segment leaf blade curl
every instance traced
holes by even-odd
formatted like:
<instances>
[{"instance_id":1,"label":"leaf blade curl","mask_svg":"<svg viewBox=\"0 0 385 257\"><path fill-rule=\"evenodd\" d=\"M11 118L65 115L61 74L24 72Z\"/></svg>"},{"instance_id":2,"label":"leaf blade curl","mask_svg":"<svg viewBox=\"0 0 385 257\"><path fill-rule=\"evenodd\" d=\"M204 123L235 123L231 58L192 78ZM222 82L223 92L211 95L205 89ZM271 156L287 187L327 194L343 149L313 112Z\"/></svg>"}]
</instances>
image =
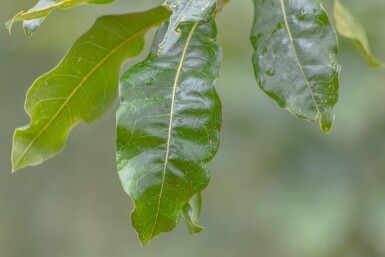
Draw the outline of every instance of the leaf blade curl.
<instances>
[{"instance_id":1,"label":"leaf blade curl","mask_svg":"<svg viewBox=\"0 0 385 257\"><path fill-rule=\"evenodd\" d=\"M37 4L26 12L22 11L17 14L10 20L5 23L6 27L11 33L12 24L18 21L23 21L23 26L25 33L30 38L37 30L44 21L46 17L55 9L60 9L72 7L77 5L85 3L96 4L104 4L113 2L115 0L40 0Z\"/></svg>"},{"instance_id":2,"label":"leaf blade curl","mask_svg":"<svg viewBox=\"0 0 385 257\"><path fill-rule=\"evenodd\" d=\"M189 203L185 204L182 210L182 213L187 225L188 230L191 235L195 235L199 233L205 229L201 226L197 224L200 218L201 211L202 205L202 197L200 192L199 192L191 198Z\"/></svg>"},{"instance_id":3,"label":"leaf blade curl","mask_svg":"<svg viewBox=\"0 0 385 257\"><path fill-rule=\"evenodd\" d=\"M131 216L132 223L138 234L140 240L143 244L163 233L174 229L182 216L182 208L189 203L191 197L200 192L207 186L209 179L206 163L212 159L219 146L219 133L221 126L221 104L213 84L218 76L221 59L221 48L214 43L217 33L214 19L206 23L187 23L180 26L181 32L175 46L162 55L158 57L159 45L167 31L168 24L163 24L156 36L151 52L147 59L128 70L121 80L120 91L120 105L117 111L117 163L119 175L124 189L134 202L135 208Z\"/></svg>"},{"instance_id":4,"label":"leaf blade curl","mask_svg":"<svg viewBox=\"0 0 385 257\"><path fill-rule=\"evenodd\" d=\"M336 60L337 48L337 41L335 33L326 13L318 0L274 0L270 1L260 0L254 0L255 8L255 19L251 36L252 44L255 50L253 57L254 71L260 87L282 107L286 109L297 117L311 121L318 119L322 130L326 132L330 132L334 119L332 109L337 101L339 84L338 79L340 67Z\"/></svg>"},{"instance_id":5,"label":"leaf blade curl","mask_svg":"<svg viewBox=\"0 0 385 257\"><path fill-rule=\"evenodd\" d=\"M144 40L144 34L153 27L168 19L170 12L161 6L146 12L122 15L105 16L98 19L92 28L77 40L63 59L56 68L37 79L28 91L25 108L31 119L30 125L16 130L14 136L12 158L13 170L15 171L24 167L39 164L60 152L64 145L70 128L80 121L90 123L102 115L112 104L115 98L117 91L120 67L125 60L140 53L143 48Z\"/></svg>"}]
</instances>

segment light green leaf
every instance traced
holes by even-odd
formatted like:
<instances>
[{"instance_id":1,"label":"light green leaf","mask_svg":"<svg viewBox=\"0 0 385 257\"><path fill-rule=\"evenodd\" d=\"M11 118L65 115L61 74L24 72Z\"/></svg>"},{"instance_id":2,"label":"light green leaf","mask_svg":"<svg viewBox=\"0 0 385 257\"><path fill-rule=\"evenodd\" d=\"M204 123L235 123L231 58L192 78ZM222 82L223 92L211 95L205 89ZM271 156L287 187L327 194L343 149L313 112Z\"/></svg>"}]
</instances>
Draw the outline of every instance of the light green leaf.
<instances>
[{"instance_id":1,"label":"light green leaf","mask_svg":"<svg viewBox=\"0 0 385 257\"><path fill-rule=\"evenodd\" d=\"M25 33L29 38L38 29L43 22L46 16L50 14L54 10L60 8L66 8L74 6L80 4L84 3L103 4L112 2L115 0L40 0L37 4L27 12L21 12L16 15L10 20L5 23L6 26L9 31L11 31L12 24L18 21L23 21L23 25Z\"/></svg>"},{"instance_id":2,"label":"light green leaf","mask_svg":"<svg viewBox=\"0 0 385 257\"><path fill-rule=\"evenodd\" d=\"M339 0L334 0L334 15L336 22L336 28L338 33L343 36L354 41L357 46L359 50L367 61L370 66L377 67L384 67L384 65L382 64L373 57L371 53L369 44L367 36L364 28L360 21L354 16L350 12Z\"/></svg>"},{"instance_id":3,"label":"light green leaf","mask_svg":"<svg viewBox=\"0 0 385 257\"><path fill-rule=\"evenodd\" d=\"M158 56L159 45L167 31L168 23L162 25L155 39L151 52L146 60L136 65L127 71L121 80L120 89L120 105L117 111L117 162L120 179L126 192L134 201L135 209L131 216L132 223L143 245L162 233L170 231L176 227L182 216L182 209L190 200L192 196L202 191L208 185L209 177L206 165L214 156L219 146L219 134L221 126L221 104L213 83L217 80L221 59L221 49L214 41L217 35L217 30L213 19L206 23L185 23L180 25L179 39L164 55Z\"/></svg>"},{"instance_id":4,"label":"light green leaf","mask_svg":"<svg viewBox=\"0 0 385 257\"><path fill-rule=\"evenodd\" d=\"M298 117L312 121L318 119L322 130L329 132L335 119L332 110L338 98L338 94L340 65L336 62L337 46L337 41L335 32L326 13L318 0L255 0L255 19L252 31L251 40L255 51L253 57L254 70L259 86L282 107L286 109Z\"/></svg>"},{"instance_id":5,"label":"light green leaf","mask_svg":"<svg viewBox=\"0 0 385 257\"><path fill-rule=\"evenodd\" d=\"M187 22L194 22L205 21L209 20L212 16L216 6L216 0L165 0L164 5L172 9L173 13L171 16L168 29L165 35L163 40L160 44L159 51L159 55L166 53L170 48L174 46L179 37L179 32L178 27L180 23Z\"/></svg>"},{"instance_id":6,"label":"light green leaf","mask_svg":"<svg viewBox=\"0 0 385 257\"><path fill-rule=\"evenodd\" d=\"M91 29L78 39L58 66L51 71L37 79L28 92L26 101L25 108L31 119L30 125L16 130L14 137L12 161L14 171L30 165L37 165L58 153L63 147L70 128L80 121L91 122L101 116L112 104L116 95L118 84L120 68L124 60L137 55L142 50L144 41L144 34L151 28L168 19L170 12L161 6L147 12L103 17L99 18Z\"/></svg>"},{"instance_id":7,"label":"light green leaf","mask_svg":"<svg viewBox=\"0 0 385 257\"><path fill-rule=\"evenodd\" d=\"M199 192L191 198L190 202L186 204L185 205L182 210L183 216L185 218L188 228L189 232L191 235L195 235L199 233L204 230L204 227L197 225L198 220L199 221L201 210L202 204L202 200L201 193Z\"/></svg>"}]
</instances>

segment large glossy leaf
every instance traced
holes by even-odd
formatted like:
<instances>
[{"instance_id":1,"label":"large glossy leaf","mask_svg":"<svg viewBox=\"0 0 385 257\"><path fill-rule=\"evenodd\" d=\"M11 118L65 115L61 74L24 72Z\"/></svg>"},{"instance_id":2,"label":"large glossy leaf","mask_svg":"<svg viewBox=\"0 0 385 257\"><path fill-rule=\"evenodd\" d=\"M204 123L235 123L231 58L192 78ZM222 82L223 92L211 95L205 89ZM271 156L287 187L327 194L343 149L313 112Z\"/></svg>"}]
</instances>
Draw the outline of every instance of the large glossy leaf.
<instances>
[{"instance_id":1,"label":"large glossy leaf","mask_svg":"<svg viewBox=\"0 0 385 257\"><path fill-rule=\"evenodd\" d=\"M335 32L329 21L328 17L319 0L255 0L255 18L251 38L255 51L253 57L255 73L259 86L281 106L298 117L309 120L319 119L321 127L324 131L329 132L335 119L331 109L337 101L339 84L338 79L340 68L336 61L337 43Z\"/></svg>"},{"instance_id":2,"label":"large glossy leaf","mask_svg":"<svg viewBox=\"0 0 385 257\"><path fill-rule=\"evenodd\" d=\"M339 34L345 37L354 41L357 46L359 50L365 58L367 60L368 64L374 67L383 67L385 66L375 59L371 53L368 39L364 28L360 21L353 15L350 12L339 0L334 0L334 15L336 22L336 28Z\"/></svg>"},{"instance_id":3,"label":"large glossy leaf","mask_svg":"<svg viewBox=\"0 0 385 257\"><path fill-rule=\"evenodd\" d=\"M80 4L84 3L103 4L112 2L115 0L39 0L39 2L32 8L26 12L21 12L16 15L10 20L6 24L7 29L10 31L13 23L19 21L23 21L23 25L25 33L29 38L38 29L43 22L46 16L50 14L54 10L60 8L66 8L74 6Z\"/></svg>"},{"instance_id":4,"label":"large glossy leaf","mask_svg":"<svg viewBox=\"0 0 385 257\"><path fill-rule=\"evenodd\" d=\"M100 17L90 30L78 39L58 66L51 71L37 79L28 92L25 107L31 118L31 125L16 130L14 137L13 156L12 154L13 171L29 165L36 165L58 153L62 149L70 128L79 121L91 122L100 116L112 105L117 91L120 67L123 61L138 54L143 49L144 33L151 28L168 19L170 13L163 6L146 12L122 15Z\"/></svg>"},{"instance_id":5,"label":"large glossy leaf","mask_svg":"<svg viewBox=\"0 0 385 257\"><path fill-rule=\"evenodd\" d=\"M221 104L213 83L217 80L221 59L221 48L214 42L217 32L215 24L212 20L207 23L189 23L181 25L178 41L164 55L158 56L159 45L167 31L168 23L164 24L158 32L150 54L146 60L128 70L121 80L120 91L120 105L117 111L117 165L123 187L135 203L135 209L131 216L132 222L143 244L162 233L175 229L184 211L188 222L199 232L191 212L191 206L186 206L193 195L200 192L207 186L209 179L206 163L212 159L219 146L219 133L221 126Z\"/></svg>"},{"instance_id":6,"label":"large glossy leaf","mask_svg":"<svg viewBox=\"0 0 385 257\"><path fill-rule=\"evenodd\" d=\"M206 21L211 18L216 6L216 0L165 0L164 5L172 9L173 13L170 19L168 30L165 34L164 38L160 44L159 55L166 53L170 48L172 48L179 37L179 32L178 27L180 23L187 22L193 22Z\"/></svg>"}]
</instances>

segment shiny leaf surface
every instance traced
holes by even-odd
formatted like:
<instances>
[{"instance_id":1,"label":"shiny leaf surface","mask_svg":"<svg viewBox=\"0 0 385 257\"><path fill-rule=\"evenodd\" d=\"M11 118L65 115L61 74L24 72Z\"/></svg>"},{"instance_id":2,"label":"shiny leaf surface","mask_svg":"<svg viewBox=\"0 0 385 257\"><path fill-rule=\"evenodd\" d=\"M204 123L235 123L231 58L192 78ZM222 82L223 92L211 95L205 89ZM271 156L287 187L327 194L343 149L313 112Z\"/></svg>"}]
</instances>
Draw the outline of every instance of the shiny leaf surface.
<instances>
[{"instance_id":1,"label":"shiny leaf surface","mask_svg":"<svg viewBox=\"0 0 385 257\"><path fill-rule=\"evenodd\" d=\"M338 33L343 36L354 41L357 46L359 50L367 61L370 66L377 67L385 66L378 61L372 56L370 48L368 39L364 28L360 21L353 15L351 13L339 0L334 0L334 15L336 22L336 28Z\"/></svg>"},{"instance_id":2,"label":"shiny leaf surface","mask_svg":"<svg viewBox=\"0 0 385 257\"><path fill-rule=\"evenodd\" d=\"M176 227L181 218L184 206L189 203L192 196L202 191L207 185L210 177L205 164L212 159L219 146L219 134L221 126L221 104L213 83L217 80L221 59L221 49L214 41L217 34L216 23L212 20L207 23L188 23L180 25L180 33L174 45L164 55L158 56L159 44L167 32L168 24L163 24L158 32L151 51L147 59L128 70L121 80L120 91L120 105L117 111L117 162L119 175L124 188L136 205L130 218L143 245L164 232L170 231ZM188 213L187 220L191 221Z\"/></svg>"},{"instance_id":3,"label":"shiny leaf surface","mask_svg":"<svg viewBox=\"0 0 385 257\"><path fill-rule=\"evenodd\" d=\"M11 31L12 24L18 21L23 21L23 25L25 33L29 38L38 29L43 22L46 16L50 14L54 10L60 8L66 8L74 6L80 4L84 3L101 4L109 3L115 0L40 0L35 6L26 12L21 12L16 15L10 20L6 24L7 30Z\"/></svg>"},{"instance_id":4,"label":"shiny leaf surface","mask_svg":"<svg viewBox=\"0 0 385 257\"><path fill-rule=\"evenodd\" d=\"M179 32L178 27L180 23L187 22L193 22L206 21L210 19L214 10L216 6L216 0L165 0L164 5L172 9L173 13L170 18L169 26L163 40L160 44L159 55L163 54L173 47L175 43L179 37Z\"/></svg>"},{"instance_id":5,"label":"shiny leaf surface","mask_svg":"<svg viewBox=\"0 0 385 257\"><path fill-rule=\"evenodd\" d=\"M58 66L36 80L28 92L25 107L27 112L31 118L30 126L17 129L14 136L12 162L14 171L26 166L39 164L59 152L63 146L70 128L80 121L91 122L101 116L112 104L116 96L121 64L128 58L135 56L142 50L144 41L143 34L153 27L168 19L170 13L163 6L146 12L133 14L100 17L91 29L78 39Z\"/></svg>"},{"instance_id":6,"label":"shiny leaf surface","mask_svg":"<svg viewBox=\"0 0 385 257\"><path fill-rule=\"evenodd\" d=\"M255 73L259 86L282 107L286 109L298 117L312 121L318 119L322 130L329 132L335 119L332 109L338 98L338 78L340 67L336 62L337 42L335 33L323 8L318 0L255 0L255 19L252 31L251 39L254 49L253 61Z\"/></svg>"}]
</instances>

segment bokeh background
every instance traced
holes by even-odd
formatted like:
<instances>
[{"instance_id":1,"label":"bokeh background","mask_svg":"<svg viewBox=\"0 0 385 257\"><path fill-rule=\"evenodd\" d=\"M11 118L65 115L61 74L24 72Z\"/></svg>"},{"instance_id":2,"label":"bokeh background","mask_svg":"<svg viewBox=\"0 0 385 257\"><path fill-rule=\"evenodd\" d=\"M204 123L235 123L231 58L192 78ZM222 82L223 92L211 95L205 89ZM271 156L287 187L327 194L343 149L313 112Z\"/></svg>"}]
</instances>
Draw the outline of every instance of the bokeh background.
<instances>
[{"instance_id":1,"label":"bokeh background","mask_svg":"<svg viewBox=\"0 0 385 257\"><path fill-rule=\"evenodd\" d=\"M204 205L201 222L207 229L197 237L190 237L183 221L176 230L153 241L147 247L141 247L128 218L133 207L131 201L121 188L114 163L115 121L113 108L103 118L91 125L80 124L72 131L63 153L40 166L25 169L11 176L10 156L13 130L30 122L23 109L25 93L35 78L55 66L74 40L91 26L96 17L104 14L132 12L147 9L161 2L153 0L121 0L107 6L83 6L65 11L57 11L49 17L35 36L29 40L24 37L20 24L16 24L10 36L4 28L0 28L0 257L173 257L189 256L220 257L385 257L385 70L368 68L349 41L341 39L339 60L342 64L340 99L335 109L336 119L334 129L330 135L323 134L317 125L297 119L281 109L256 86L250 59L252 52L248 39L253 15L251 1L233 0L218 18L220 33L219 42L224 48L223 69L217 87L223 103L224 120L221 147L216 157L210 164L211 184L204 194ZM385 60L385 0L350 0L344 2L363 22L370 38L372 49L376 56ZM0 21L4 22L21 10L27 10L36 0L0 0ZM331 1L324 1L330 13Z\"/></svg>"}]
</instances>

